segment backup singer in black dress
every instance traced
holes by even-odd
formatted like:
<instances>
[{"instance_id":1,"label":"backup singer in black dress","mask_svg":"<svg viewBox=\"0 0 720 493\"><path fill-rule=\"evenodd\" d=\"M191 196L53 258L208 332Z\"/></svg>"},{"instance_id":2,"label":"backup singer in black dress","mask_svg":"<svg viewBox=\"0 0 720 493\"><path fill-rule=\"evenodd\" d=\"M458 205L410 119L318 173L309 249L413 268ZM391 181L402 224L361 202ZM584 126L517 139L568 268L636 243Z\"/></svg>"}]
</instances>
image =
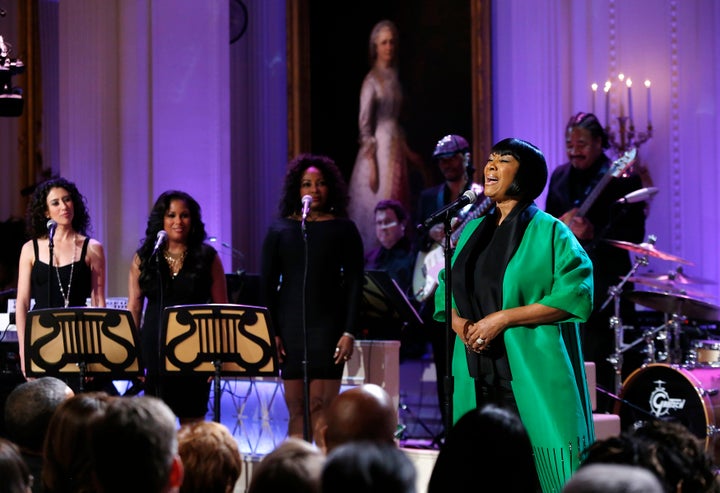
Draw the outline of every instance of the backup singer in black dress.
<instances>
[{"instance_id":1,"label":"backup singer in black dress","mask_svg":"<svg viewBox=\"0 0 720 493\"><path fill-rule=\"evenodd\" d=\"M162 193L158 198L148 218L146 235L135 255L130 268L128 309L132 314L137 327L141 327L140 335L142 354L146 368L145 393L161 397L179 418L181 423L203 420L208 411L208 404L210 384L207 376L183 375L159 375L159 338L162 310L168 306L190 304L227 303L227 292L225 276L221 260L213 247L205 243L207 237L199 204L187 193L173 190ZM167 240L156 257L151 256L159 230L167 232ZM147 298L142 325L140 325L144 302Z\"/></svg>"},{"instance_id":2,"label":"backup singer in black dress","mask_svg":"<svg viewBox=\"0 0 720 493\"><path fill-rule=\"evenodd\" d=\"M27 228L32 239L25 243L21 252L18 273L18 288L16 304L16 322L22 371L25 375L25 361L24 346L26 321L32 298L36 301L33 309L69 307L84 307L89 297L93 307L105 307L105 257L102 243L87 236L90 226L90 219L85 199L78 190L75 184L63 178L55 178L39 184L33 194L27 210ZM47 224L50 219L57 223L53 238L53 260L50 259L49 240ZM86 390L101 388L115 394L112 388L105 388L109 379L96 379ZM64 378L74 391L79 391L79 379Z\"/></svg>"},{"instance_id":3,"label":"backup singer in black dress","mask_svg":"<svg viewBox=\"0 0 720 493\"><path fill-rule=\"evenodd\" d=\"M289 413L288 436L303 438L304 395L303 372L304 339L303 324L305 320L308 337L308 371L310 382L311 429L316 442L321 445L320 429L324 422L324 414L331 401L339 392L344 363L352 356L363 277L363 246L357 227L346 216L347 197L345 184L338 169L332 160L325 156L299 155L290 163L280 207L280 217L271 224L263 245L261 285L264 304L269 308L275 331L286 401ZM307 244L307 275L305 275L305 247L301 225L301 198L306 195L312 196L311 208L306 220Z\"/></svg>"}]
</instances>

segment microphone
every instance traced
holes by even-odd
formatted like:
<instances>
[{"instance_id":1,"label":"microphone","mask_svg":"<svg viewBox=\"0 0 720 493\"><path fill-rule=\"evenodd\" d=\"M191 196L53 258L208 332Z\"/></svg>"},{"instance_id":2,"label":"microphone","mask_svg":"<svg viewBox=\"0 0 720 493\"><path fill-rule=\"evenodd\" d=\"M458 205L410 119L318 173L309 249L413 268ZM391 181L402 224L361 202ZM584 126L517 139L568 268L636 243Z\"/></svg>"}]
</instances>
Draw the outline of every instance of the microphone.
<instances>
[{"instance_id":1,"label":"microphone","mask_svg":"<svg viewBox=\"0 0 720 493\"><path fill-rule=\"evenodd\" d=\"M646 188L642 188L627 194L623 197L617 200L616 203L621 204L628 204L645 201L653 196L658 193L659 189L656 187L648 187Z\"/></svg>"},{"instance_id":2,"label":"microphone","mask_svg":"<svg viewBox=\"0 0 720 493\"><path fill-rule=\"evenodd\" d=\"M301 200L302 202L302 218L303 222L305 221L309 212L311 203L312 203L312 197L309 195L304 195Z\"/></svg>"},{"instance_id":3,"label":"microphone","mask_svg":"<svg viewBox=\"0 0 720 493\"><path fill-rule=\"evenodd\" d=\"M454 214L467 205L475 203L477 199L477 194L471 190L467 190L457 199L446 206L435 212L417 227L421 229L426 229L443 220L446 216Z\"/></svg>"},{"instance_id":4,"label":"microphone","mask_svg":"<svg viewBox=\"0 0 720 493\"><path fill-rule=\"evenodd\" d=\"M153 251L151 257L154 257L157 253L160 248L167 240L168 235L166 231L162 230L157 233L157 236Z\"/></svg>"},{"instance_id":5,"label":"microphone","mask_svg":"<svg viewBox=\"0 0 720 493\"><path fill-rule=\"evenodd\" d=\"M57 226L57 222L53 219L49 219L46 224L46 226L48 230L48 234L49 242L51 246L54 245L54 240L53 242L55 231Z\"/></svg>"}]
</instances>

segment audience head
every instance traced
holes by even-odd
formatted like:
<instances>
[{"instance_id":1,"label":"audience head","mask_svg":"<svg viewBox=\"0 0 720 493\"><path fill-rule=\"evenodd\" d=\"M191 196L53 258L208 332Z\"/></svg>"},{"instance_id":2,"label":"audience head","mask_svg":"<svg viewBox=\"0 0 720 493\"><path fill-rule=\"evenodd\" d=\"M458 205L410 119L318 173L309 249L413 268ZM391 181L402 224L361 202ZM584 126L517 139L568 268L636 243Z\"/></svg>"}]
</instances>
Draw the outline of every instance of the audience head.
<instances>
[{"instance_id":1,"label":"audience head","mask_svg":"<svg viewBox=\"0 0 720 493\"><path fill-rule=\"evenodd\" d=\"M52 189L64 189L70 196L73 208L73 214L72 225L74 230L83 235L88 234L90 227L90 218L87 206L86 200L80 193L75 184L63 178L53 178L37 185L28 204L26 221L29 235L32 237L42 237L47 235L48 231L47 227L48 215L48 195Z\"/></svg>"},{"instance_id":2,"label":"audience head","mask_svg":"<svg viewBox=\"0 0 720 493\"><path fill-rule=\"evenodd\" d=\"M44 461L41 480L45 491L52 493L66 493L92 491L91 454L89 444L91 426L104 412L110 398L105 392L90 392L76 395L64 401L59 405L51 418L45 440L43 456Z\"/></svg>"},{"instance_id":3,"label":"audience head","mask_svg":"<svg viewBox=\"0 0 720 493\"><path fill-rule=\"evenodd\" d=\"M510 155L517 159L519 166L515 179L507 191L507 195L515 197L523 201L531 201L537 198L542 192L547 181L548 171L544 155L536 146L524 140L513 138L508 138L495 143L489 154Z\"/></svg>"},{"instance_id":4,"label":"audience head","mask_svg":"<svg viewBox=\"0 0 720 493\"><path fill-rule=\"evenodd\" d=\"M184 479L179 493L232 493L242 470L242 461L237 442L225 425L212 421L199 421L181 426L178 432L178 440L179 452L184 468Z\"/></svg>"},{"instance_id":5,"label":"audience head","mask_svg":"<svg viewBox=\"0 0 720 493\"><path fill-rule=\"evenodd\" d=\"M0 493L28 493L33 483L33 478L28 467L23 458L17 446L8 440L0 438Z\"/></svg>"},{"instance_id":6,"label":"audience head","mask_svg":"<svg viewBox=\"0 0 720 493\"><path fill-rule=\"evenodd\" d=\"M446 491L448 485L452 482L454 491L461 492L477 491L478 485L478 476L467 472L475 471L487 480L487 485L497 485L484 491L534 491L539 487L539 483L533 457L533 450L527 433L519 417L514 412L489 403L481 408L471 410L462 416L448 432L435 463L428 486L428 493L438 493Z\"/></svg>"},{"instance_id":7,"label":"audience head","mask_svg":"<svg viewBox=\"0 0 720 493\"><path fill-rule=\"evenodd\" d=\"M575 472L563 488L562 493L664 493L664 489L656 476L646 469L639 466L620 464L594 464L581 468Z\"/></svg>"},{"instance_id":8,"label":"audience head","mask_svg":"<svg viewBox=\"0 0 720 493\"><path fill-rule=\"evenodd\" d=\"M416 489L416 471L413 463L398 446L389 444L366 441L357 441L339 446L328 455L322 474L321 484L323 493L414 493ZM444 485L447 492L450 483Z\"/></svg>"},{"instance_id":9,"label":"audience head","mask_svg":"<svg viewBox=\"0 0 720 493\"><path fill-rule=\"evenodd\" d=\"M390 444L395 444L394 435L397 429L398 420L397 411L393 400L383 388L375 384L366 383L349 389L342 392L333 399L326 414L326 426L324 432L324 439L326 450L329 454L333 448L348 442L364 440Z\"/></svg>"},{"instance_id":10,"label":"audience head","mask_svg":"<svg viewBox=\"0 0 720 493\"><path fill-rule=\"evenodd\" d=\"M93 427L91 437L91 447L93 454L93 465L99 493L144 493L177 492L182 482L183 472L182 463L178 453L176 418L168 406L160 399L150 396L116 398L109 402L104 416L96 421Z\"/></svg>"},{"instance_id":11,"label":"audience head","mask_svg":"<svg viewBox=\"0 0 720 493\"><path fill-rule=\"evenodd\" d=\"M42 454L44 441L52 415L59 405L74 394L72 390L64 381L54 377L41 377L21 384L11 391L5 403L5 425L10 439L25 453Z\"/></svg>"},{"instance_id":12,"label":"audience head","mask_svg":"<svg viewBox=\"0 0 720 493\"><path fill-rule=\"evenodd\" d=\"M252 477L248 489L248 493L264 493L287 492L291 491L295 493L321 493L320 479L325 458L324 454L315 446L301 439L291 437L284 441L262 459L253 469Z\"/></svg>"},{"instance_id":13,"label":"audience head","mask_svg":"<svg viewBox=\"0 0 720 493\"><path fill-rule=\"evenodd\" d=\"M379 201L374 209L375 217L376 235L378 240L383 247L387 249L391 248L404 237L405 233L406 223L408 214L403 205L399 201L392 199L388 199Z\"/></svg>"},{"instance_id":14,"label":"audience head","mask_svg":"<svg viewBox=\"0 0 720 493\"><path fill-rule=\"evenodd\" d=\"M677 422L654 420L624 431L621 435L597 441L584 450L581 468L591 464L605 463L634 465L644 467L655 474L668 492L682 491L704 492L720 492L720 484L717 480L712 458L705 450L703 442L683 425Z\"/></svg>"},{"instance_id":15,"label":"audience head","mask_svg":"<svg viewBox=\"0 0 720 493\"><path fill-rule=\"evenodd\" d=\"M279 204L280 217L287 217L301 211L301 183L306 170L311 167L316 168L322 175L327 190L327 194L320 209L324 212L330 212L337 217L347 217L348 196L346 183L339 169L333 160L327 156L308 154L300 154L289 163L285 179L282 199ZM314 210L317 204L312 204Z\"/></svg>"}]
</instances>

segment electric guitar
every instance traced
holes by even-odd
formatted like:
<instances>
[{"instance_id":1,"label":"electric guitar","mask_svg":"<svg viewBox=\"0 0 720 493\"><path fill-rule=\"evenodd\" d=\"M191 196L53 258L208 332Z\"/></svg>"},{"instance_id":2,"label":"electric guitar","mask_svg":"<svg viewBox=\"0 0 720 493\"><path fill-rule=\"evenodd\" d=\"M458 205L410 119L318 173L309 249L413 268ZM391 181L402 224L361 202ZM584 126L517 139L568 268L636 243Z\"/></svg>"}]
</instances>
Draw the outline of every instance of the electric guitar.
<instances>
[{"instance_id":1,"label":"electric guitar","mask_svg":"<svg viewBox=\"0 0 720 493\"><path fill-rule=\"evenodd\" d=\"M438 276L440 271L445 267L444 258L444 249L442 245L438 243L431 248L428 252L419 252L417 256L415 266L413 278L413 288L414 298L419 302L423 302L433 294L438 284ZM450 238L451 245L455 245L462 231L469 221L485 214L491 207L494 203L491 198L486 198L479 204L475 204L464 215L458 216L458 220L454 226L455 228Z\"/></svg>"},{"instance_id":2,"label":"electric guitar","mask_svg":"<svg viewBox=\"0 0 720 493\"><path fill-rule=\"evenodd\" d=\"M612 163L609 169L573 214L568 214L563 221L568 226L574 217L584 217L594 203L612 179L619 177L635 162L637 154L637 148L632 148L627 151L619 158Z\"/></svg>"}]
</instances>

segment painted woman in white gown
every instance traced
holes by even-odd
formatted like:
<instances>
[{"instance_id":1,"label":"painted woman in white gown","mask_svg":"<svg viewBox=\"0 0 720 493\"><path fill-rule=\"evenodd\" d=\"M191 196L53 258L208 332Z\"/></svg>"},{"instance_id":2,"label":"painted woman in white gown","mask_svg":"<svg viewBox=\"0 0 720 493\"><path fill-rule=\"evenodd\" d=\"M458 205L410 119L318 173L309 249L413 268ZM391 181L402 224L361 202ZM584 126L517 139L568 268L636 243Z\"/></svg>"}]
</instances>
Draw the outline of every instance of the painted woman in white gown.
<instances>
[{"instance_id":1,"label":"painted woman in white gown","mask_svg":"<svg viewBox=\"0 0 720 493\"><path fill-rule=\"evenodd\" d=\"M359 118L360 146L349 183L349 215L359 229L366 252L377 246L374 207L382 199L398 199L409 211L409 184L407 164L407 147L404 135L398 121L402 104L402 91L396 67L397 28L390 20L382 20L375 25L370 36L370 55L373 65L363 82L361 90Z\"/></svg>"}]
</instances>

